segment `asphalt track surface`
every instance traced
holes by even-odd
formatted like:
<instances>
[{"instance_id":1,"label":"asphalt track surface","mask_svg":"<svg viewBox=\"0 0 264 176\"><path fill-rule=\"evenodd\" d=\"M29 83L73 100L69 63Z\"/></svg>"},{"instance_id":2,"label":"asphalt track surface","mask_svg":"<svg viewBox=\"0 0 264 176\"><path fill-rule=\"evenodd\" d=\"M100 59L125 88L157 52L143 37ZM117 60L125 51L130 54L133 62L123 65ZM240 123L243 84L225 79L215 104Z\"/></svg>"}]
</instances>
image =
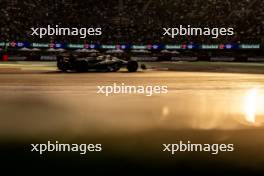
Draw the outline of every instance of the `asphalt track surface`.
<instances>
[{"instance_id":1,"label":"asphalt track surface","mask_svg":"<svg viewBox=\"0 0 264 176\"><path fill-rule=\"evenodd\" d=\"M37 168L49 168L55 165L59 168L65 167L82 169L91 166L89 172L98 174L111 173L126 175L138 175L146 173L155 173L161 175L167 173L178 173L186 175L227 175L248 174L255 175L263 173L264 157L264 80L262 64L236 64L182 63L148 63L149 70L129 73L124 70L116 73L61 73L56 70L54 63L23 62L19 63L1 63L0 68L0 131L2 160L7 168L16 165L20 165L23 171L25 165L30 164ZM30 152L30 143L47 143L47 140L56 140L66 143L102 143L104 147L102 154L94 154L84 157L77 154L47 154L44 162L38 154ZM235 151L213 155L201 152L182 152L173 156L168 153L162 152L162 143L176 143L180 140L195 143L231 143L235 145ZM135 86L168 86L168 94L155 94L149 97L143 94L118 94L107 96L97 93L97 86L104 86L113 85L113 83Z\"/></svg>"}]
</instances>

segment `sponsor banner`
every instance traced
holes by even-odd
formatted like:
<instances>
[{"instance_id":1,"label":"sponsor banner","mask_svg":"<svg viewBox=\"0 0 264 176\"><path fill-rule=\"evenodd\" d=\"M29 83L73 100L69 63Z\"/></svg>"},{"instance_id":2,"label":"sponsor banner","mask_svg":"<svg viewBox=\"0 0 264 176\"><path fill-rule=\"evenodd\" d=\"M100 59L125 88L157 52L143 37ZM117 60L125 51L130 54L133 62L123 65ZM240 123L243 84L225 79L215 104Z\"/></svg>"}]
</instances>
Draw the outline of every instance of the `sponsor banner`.
<instances>
[{"instance_id":1,"label":"sponsor banner","mask_svg":"<svg viewBox=\"0 0 264 176\"><path fill-rule=\"evenodd\" d=\"M5 42L0 42L0 47L4 47L6 45Z\"/></svg>"},{"instance_id":2,"label":"sponsor banner","mask_svg":"<svg viewBox=\"0 0 264 176\"><path fill-rule=\"evenodd\" d=\"M49 48L50 46L50 44L48 43L32 43L31 47L32 46L34 48Z\"/></svg>"},{"instance_id":3,"label":"sponsor banner","mask_svg":"<svg viewBox=\"0 0 264 176\"><path fill-rule=\"evenodd\" d=\"M178 49L182 49L182 45L165 45L165 49L171 50Z\"/></svg>"},{"instance_id":4,"label":"sponsor banner","mask_svg":"<svg viewBox=\"0 0 264 176\"><path fill-rule=\"evenodd\" d=\"M101 45L101 48L104 49L116 49L116 45Z\"/></svg>"},{"instance_id":5,"label":"sponsor banner","mask_svg":"<svg viewBox=\"0 0 264 176\"><path fill-rule=\"evenodd\" d=\"M67 47L73 49L79 49L84 48L84 44L68 44Z\"/></svg>"},{"instance_id":6,"label":"sponsor banner","mask_svg":"<svg viewBox=\"0 0 264 176\"><path fill-rule=\"evenodd\" d=\"M239 48L242 49L260 49L261 47L261 45L259 44L243 44L239 45Z\"/></svg>"},{"instance_id":7,"label":"sponsor banner","mask_svg":"<svg viewBox=\"0 0 264 176\"><path fill-rule=\"evenodd\" d=\"M75 43L77 44L71 43L43 43L33 42L35 43L16 41L0 41L0 47L4 47L19 48L25 47L30 48L28 47L39 48L62 48L77 49L88 48L93 49L97 48L106 49L120 49L124 50L128 49L137 50L160 50L164 49L171 50L188 49L190 50L195 49L210 50L223 49L227 50L234 49L254 49L252 50L260 49L264 46L258 43L254 44L240 43L215 44L198 43L166 44L149 44L145 45L139 44L134 45L128 44L114 44L110 45L106 44L87 44Z\"/></svg>"},{"instance_id":8,"label":"sponsor banner","mask_svg":"<svg viewBox=\"0 0 264 176\"><path fill-rule=\"evenodd\" d=\"M145 45L132 45L132 47L131 48L136 50L143 49L141 50L147 49L149 48ZM152 46L149 46L150 49Z\"/></svg>"},{"instance_id":9,"label":"sponsor banner","mask_svg":"<svg viewBox=\"0 0 264 176\"><path fill-rule=\"evenodd\" d=\"M215 45L203 45L205 44L201 45L201 49L220 49L218 48L222 49L219 45L213 44Z\"/></svg>"}]
</instances>

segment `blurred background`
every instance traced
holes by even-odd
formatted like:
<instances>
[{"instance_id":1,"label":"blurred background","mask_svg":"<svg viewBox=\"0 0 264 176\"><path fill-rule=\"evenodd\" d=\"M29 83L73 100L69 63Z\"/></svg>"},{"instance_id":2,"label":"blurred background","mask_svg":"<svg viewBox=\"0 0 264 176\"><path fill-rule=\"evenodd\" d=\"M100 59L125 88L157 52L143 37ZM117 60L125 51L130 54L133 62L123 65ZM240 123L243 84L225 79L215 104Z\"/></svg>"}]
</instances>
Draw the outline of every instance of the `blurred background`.
<instances>
[{"instance_id":1,"label":"blurred background","mask_svg":"<svg viewBox=\"0 0 264 176\"><path fill-rule=\"evenodd\" d=\"M105 0L98 1L94 0L80 1L82 0L48 0L44 1L40 0L26 0L22 1L14 0L1 0L0 5L0 11L1 15L0 22L1 26L0 31L0 40L4 40L34 41L35 37L29 36L31 32L30 28L35 27L45 27L48 25L58 25L62 27L95 27L99 26L103 28L103 35L98 37L92 37L87 40L96 43L100 42L106 44L117 43L169 43L177 41L184 42L218 42L222 43L229 42L262 42L263 38L264 12L263 13L264 2L260 0L198 0L190 2L183 0L113 0L109 1ZM181 24L184 25L191 25L194 27L233 27L236 33L234 36L222 37L215 39L207 38L202 36L196 37L182 36L173 40L168 37L162 37L162 27L176 27ZM66 37L54 36L52 37L47 37L41 41L74 42L84 42L78 36Z\"/></svg>"},{"instance_id":2,"label":"blurred background","mask_svg":"<svg viewBox=\"0 0 264 176\"><path fill-rule=\"evenodd\" d=\"M81 171L95 175L228 175L263 175L264 155L264 125L264 83L263 70L264 52L263 48L264 0L198 0L194 1L176 0L81 0L22 0L0 0L0 68L0 168L12 172L32 171L43 172L56 169L60 172L75 173ZM144 62L149 70L129 73L123 70L116 73L62 73L57 70L55 61L58 55L71 52L84 57L94 55L110 54L125 59L132 59ZM41 156L37 153L30 152L30 143L47 143L48 140L64 143L103 143L103 152L84 156L74 153L51 153ZM176 157L162 152L162 143L176 143L180 140L196 143L233 143L236 150L232 153L222 153L216 156L205 153L177 153ZM132 85L157 85L168 86L169 93L165 95L156 95L149 97L128 94L106 97L96 94L96 86L111 85L114 83ZM173 27L180 24L196 27L233 27L236 32L234 36L221 36L217 39L201 36L183 36L173 39L162 36L162 27ZM51 36L41 39L30 36L32 27L44 27L48 25L60 25L60 27L103 27L103 35L81 39L77 36Z\"/></svg>"}]
</instances>

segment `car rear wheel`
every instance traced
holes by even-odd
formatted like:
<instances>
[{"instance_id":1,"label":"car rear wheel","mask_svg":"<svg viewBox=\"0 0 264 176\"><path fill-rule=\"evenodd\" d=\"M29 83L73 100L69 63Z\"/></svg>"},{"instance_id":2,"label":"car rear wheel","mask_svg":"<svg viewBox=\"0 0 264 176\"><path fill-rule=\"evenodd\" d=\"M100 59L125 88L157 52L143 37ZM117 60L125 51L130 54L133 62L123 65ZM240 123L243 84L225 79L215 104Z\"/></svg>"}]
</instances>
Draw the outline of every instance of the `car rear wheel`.
<instances>
[{"instance_id":1,"label":"car rear wheel","mask_svg":"<svg viewBox=\"0 0 264 176\"><path fill-rule=\"evenodd\" d=\"M63 72L67 72L68 68L68 64L64 62L61 62L57 64L58 69L62 71Z\"/></svg>"}]
</instances>

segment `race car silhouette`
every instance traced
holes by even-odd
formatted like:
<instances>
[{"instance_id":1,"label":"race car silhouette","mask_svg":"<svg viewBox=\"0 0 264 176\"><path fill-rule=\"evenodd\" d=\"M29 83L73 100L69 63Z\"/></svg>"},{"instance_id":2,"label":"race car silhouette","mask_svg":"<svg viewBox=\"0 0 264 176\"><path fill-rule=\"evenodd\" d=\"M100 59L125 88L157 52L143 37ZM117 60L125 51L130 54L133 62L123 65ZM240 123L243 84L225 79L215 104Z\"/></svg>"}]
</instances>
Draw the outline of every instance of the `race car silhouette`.
<instances>
[{"instance_id":1,"label":"race car silhouette","mask_svg":"<svg viewBox=\"0 0 264 176\"><path fill-rule=\"evenodd\" d=\"M139 62L130 60L130 61L123 60L113 56L108 55L104 55L93 57L88 57L78 58L72 55L68 57L58 56L57 59L57 65L58 69L64 72L72 71L79 72L97 71L110 72L115 72L119 71L122 67L126 67L129 72L136 72L138 69L138 63Z\"/></svg>"}]
</instances>

